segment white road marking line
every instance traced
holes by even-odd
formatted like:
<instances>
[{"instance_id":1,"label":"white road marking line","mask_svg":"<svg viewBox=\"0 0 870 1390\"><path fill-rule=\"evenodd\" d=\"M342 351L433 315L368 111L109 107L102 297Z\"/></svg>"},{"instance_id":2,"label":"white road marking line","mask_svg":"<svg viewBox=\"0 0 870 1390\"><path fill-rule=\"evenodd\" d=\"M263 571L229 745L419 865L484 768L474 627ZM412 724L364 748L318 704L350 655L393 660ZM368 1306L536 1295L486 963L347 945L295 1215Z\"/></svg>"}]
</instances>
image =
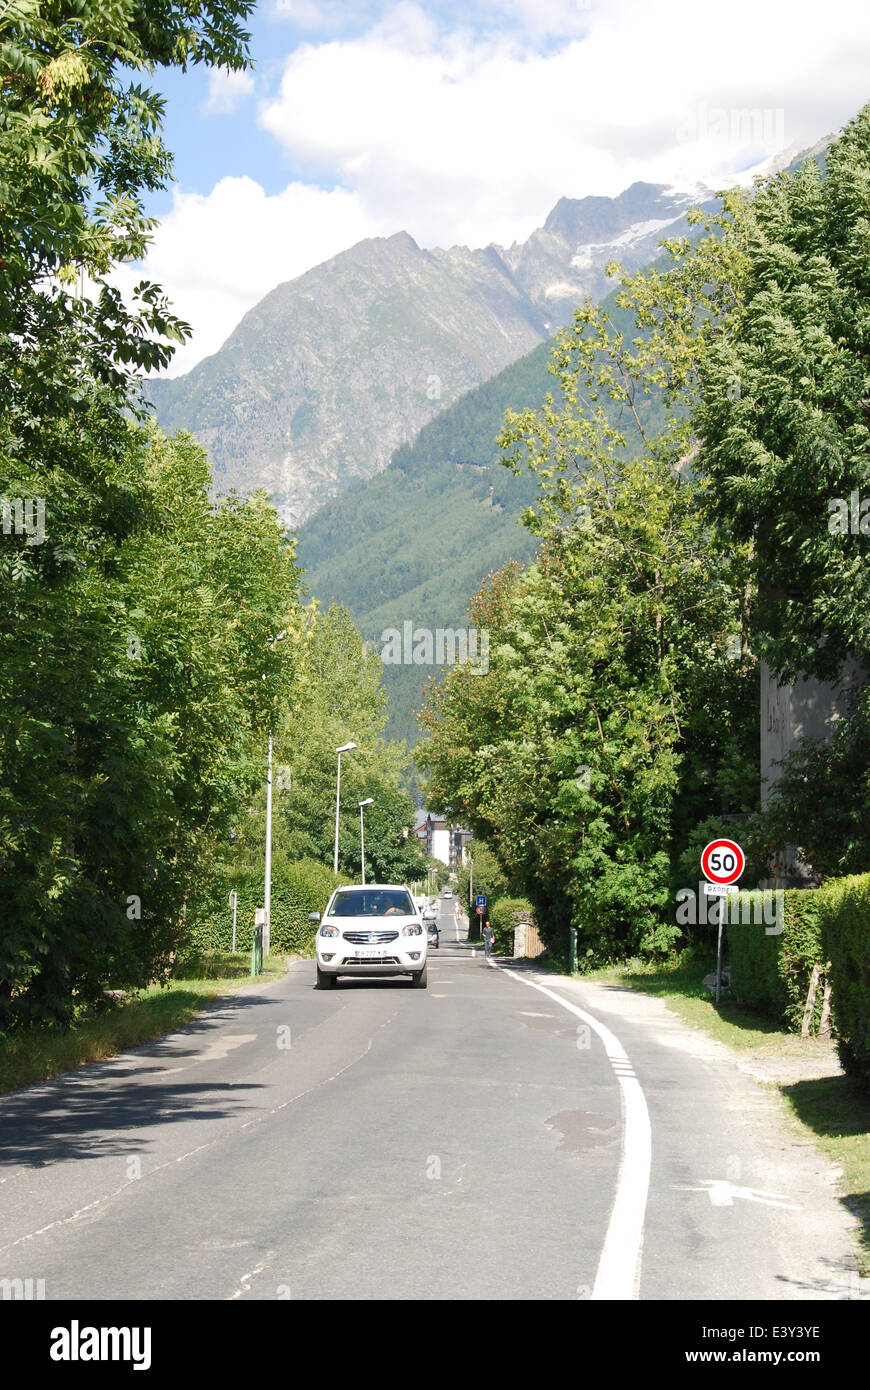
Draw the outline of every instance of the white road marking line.
<instances>
[{"instance_id":1,"label":"white road marking line","mask_svg":"<svg viewBox=\"0 0 870 1390\"><path fill-rule=\"evenodd\" d=\"M599 1036L620 1086L623 1102L623 1149L616 1194L591 1296L592 1300L635 1300L639 1294L645 1215L649 1188L651 1164L651 1127L646 1099L623 1046L614 1033L594 1017L544 986L502 966L493 967L540 991L582 1020Z\"/></svg>"}]
</instances>

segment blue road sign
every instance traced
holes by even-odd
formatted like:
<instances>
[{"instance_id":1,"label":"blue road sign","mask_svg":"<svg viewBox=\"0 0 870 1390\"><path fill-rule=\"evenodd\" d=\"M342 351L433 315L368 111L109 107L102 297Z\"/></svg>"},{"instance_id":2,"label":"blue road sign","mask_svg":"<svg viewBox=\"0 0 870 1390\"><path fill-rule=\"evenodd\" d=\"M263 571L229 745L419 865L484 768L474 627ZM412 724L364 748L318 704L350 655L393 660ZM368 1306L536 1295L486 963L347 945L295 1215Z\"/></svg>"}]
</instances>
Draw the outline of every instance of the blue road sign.
<instances>
[{"instance_id":1,"label":"blue road sign","mask_svg":"<svg viewBox=\"0 0 870 1390\"><path fill-rule=\"evenodd\" d=\"M477 895L476 900L476 906L481 907L485 906L487 902L486 895Z\"/></svg>"}]
</instances>

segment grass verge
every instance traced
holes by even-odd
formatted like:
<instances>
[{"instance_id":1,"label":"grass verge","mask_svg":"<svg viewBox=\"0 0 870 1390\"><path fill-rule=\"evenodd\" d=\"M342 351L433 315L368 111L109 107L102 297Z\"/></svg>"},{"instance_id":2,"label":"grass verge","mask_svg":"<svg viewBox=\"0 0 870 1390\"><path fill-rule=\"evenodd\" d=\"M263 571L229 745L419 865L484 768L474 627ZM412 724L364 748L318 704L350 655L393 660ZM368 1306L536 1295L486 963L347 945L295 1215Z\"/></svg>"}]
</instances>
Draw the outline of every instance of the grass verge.
<instances>
[{"instance_id":1,"label":"grass verge","mask_svg":"<svg viewBox=\"0 0 870 1390\"><path fill-rule=\"evenodd\" d=\"M814 1038L805 1039L784 1030L782 1025L740 1007L725 990L720 1006L702 983L705 975L715 971L715 957L685 954L675 966L663 967L637 961L599 971L583 977L607 985L630 988L662 998L678 1016L768 1069L792 1075L770 1081L783 1099L788 1121L810 1138L840 1171L839 1198L860 1224L859 1268L863 1277L870 1277L870 1095L852 1078L839 1074L835 1055L829 1045ZM830 1075L815 1075L826 1058L830 1056Z\"/></svg>"},{"instance_id":2,"label":"grass verge","mask_svg":"<svg viewBox=\"0 0 870 1390\"><path fill-rule=\"evenodd\" d=\"M284 971L283 957L269 957L264 963L263 973L251 980L249 954L216 952L186 962L180 973L165 986L155 985L138 992L98 1017L82 1020L67 1031L34 1030L0 1042L0 1094L38 1083L88 1063L103 1060L183 1026L210 1001L233 988L277 979Z\"/></svg>"}]
</instances>

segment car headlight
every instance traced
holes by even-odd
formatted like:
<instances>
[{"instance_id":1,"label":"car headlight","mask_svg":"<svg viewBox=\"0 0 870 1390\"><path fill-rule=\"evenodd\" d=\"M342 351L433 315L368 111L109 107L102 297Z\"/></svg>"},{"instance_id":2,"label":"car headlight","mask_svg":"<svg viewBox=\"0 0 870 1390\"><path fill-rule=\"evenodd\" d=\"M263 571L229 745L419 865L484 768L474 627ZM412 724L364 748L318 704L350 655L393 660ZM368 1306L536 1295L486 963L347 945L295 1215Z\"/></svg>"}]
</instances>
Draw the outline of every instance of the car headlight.
<instances>
[{"instance_id":1,"label":"car headlight","mask_svg":"<svg viewBox=\"0 0 870 1390\"><path fill-rule=\"evenodd\" d=\"M333 938L339 936L339 931L337 927L328 925L320 927L319 935L322 937L329 937Z\"/></svg>"},{"instance_id":2,"label":"car headlight","mask_svg":"<svg viewBox=\"0 0 870 1390\"><path fill-rule=\"evenodd\" d=\"M413 936L422 934L422 928L418 923L413 923L405 926L402 930L402 934L406 936Z\"/></svg>"}]
</instances>

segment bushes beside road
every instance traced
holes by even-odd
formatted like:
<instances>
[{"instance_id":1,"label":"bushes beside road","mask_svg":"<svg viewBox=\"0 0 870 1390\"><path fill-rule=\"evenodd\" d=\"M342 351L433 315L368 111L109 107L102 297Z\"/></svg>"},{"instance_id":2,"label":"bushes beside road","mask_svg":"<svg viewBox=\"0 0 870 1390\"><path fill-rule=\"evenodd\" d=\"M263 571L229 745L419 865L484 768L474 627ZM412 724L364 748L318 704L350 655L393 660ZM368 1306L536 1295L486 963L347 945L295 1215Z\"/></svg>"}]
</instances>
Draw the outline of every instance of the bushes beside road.
<instances>
[{"instance_id":1,"label":"bushes beside road","mask_svg":"<svg viewBox=\"0 0 870 1390\"><path fill-rule=\"evenodd\" d=\"M273 953L291 953L308 954L313 950L315 927L308 920L309 912L323 912L337 880L330 869L316 860L305 859L292 863L279 860L273 862L271 897L271 949ZM187 935L189 952L230 949L232 930L232 915L228 899L232 889L238 893L237 918L237 950L251 950L255 908L263 906L264 885L262 868L239 867L231 869L218 868L204 886L191 915Z\"/></svg>"},{"instance_id":2,"label":"bushes beside road","mask_svg":"<svg viewBox=\"0 0 870 1390\"><path fill-rule=\"evenodd\" d=\"M791 1031L800 1031L804 1010L814 965L824 966L826 958L822 944L820 921L821 890L796 890L783 891L783 930L780 934L768 935L763 919L759 892L738 894L740 924L729 920L739 914L731 904L726 935L731 972L731 988L738 1002L785 1024ZM822 1002L819 990L812 1029L817 1030Z\"/></svg>"},{"instance_id":3,"label":"bushes beside road","mask_svg":"<svg viewBox=\"0 0 870 1390\"><path fill-rule=\"evenodd\" d=\"M497 899L488 909L489 920L495 932L495 954L513 956L514 929L519 922L535 923L534 910L526 898L504 896Z\"/></svg>"},{"instance_id":4,"label":"bushes beside road","mask_svg":"<svg viewBox=\"0 0 870 1390\"><path fill-rule=\"evenodd\" d=\"M732 991L738 1002L784 1024L792 1031L800 1031L814 966L818 966L831 982L832 1017L843 1067L870 1087L870 873L830 880L817 889L784 891L783 931L779 934L767 935L759 913L751 913L752 925L730 924L726 927ZM817 990L810 1032L818 1031L824 991ZM759 894L740 893L741 916L750 917L749 902Z\"/></svg>"},{"instance_id":5,"label":"bushes beside road","mask_svg":"<svg viewBox=\"0 0 870 1390\"><path fill-rule=\"evenodd\" d=\"M821 934L824 952L831 965L833 1015L840 1058L845 1070L858 1078L870 1089L870 873L828 881L819 891Z\"/></svg>"}]
</instances>

